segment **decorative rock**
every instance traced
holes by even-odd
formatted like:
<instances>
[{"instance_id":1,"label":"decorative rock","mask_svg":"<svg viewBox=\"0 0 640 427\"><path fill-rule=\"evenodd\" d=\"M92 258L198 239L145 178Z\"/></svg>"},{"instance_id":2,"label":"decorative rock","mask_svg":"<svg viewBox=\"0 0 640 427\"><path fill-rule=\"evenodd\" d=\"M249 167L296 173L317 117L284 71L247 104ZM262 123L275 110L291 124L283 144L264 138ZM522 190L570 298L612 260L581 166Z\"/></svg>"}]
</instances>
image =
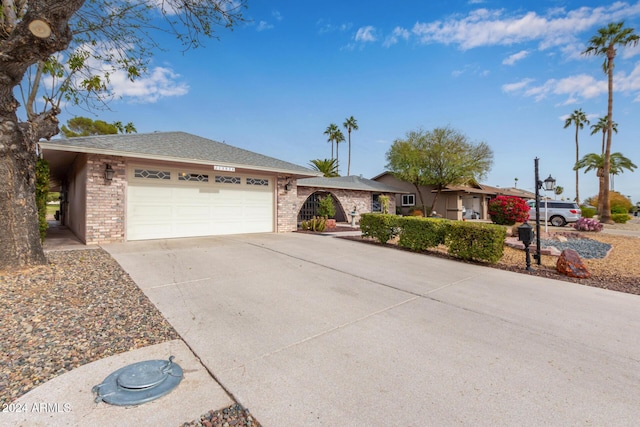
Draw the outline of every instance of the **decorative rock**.
<instances>
[{"instance_id":1,"label":"decorative rock","mask_svg":"<svg viewBox=\"0 0 640 427\"><path fill-rule=\"evenodd\" d=\"M579 278L588 278L592 275L590 273L576 251L571 249L564 249L560 255L557 262L557 271L562 274L572 277Z\"/></svg>"},{"instance_id":2,"label":"decorative rock","mask_svg":"<svg viewBox=\"0 0 640 427\"><path fill-rule=\"evenodd\" d=\"M568 241L567 237L558 235L554 238L560 242L566 242Z\"/></svg>"}]
</instances>

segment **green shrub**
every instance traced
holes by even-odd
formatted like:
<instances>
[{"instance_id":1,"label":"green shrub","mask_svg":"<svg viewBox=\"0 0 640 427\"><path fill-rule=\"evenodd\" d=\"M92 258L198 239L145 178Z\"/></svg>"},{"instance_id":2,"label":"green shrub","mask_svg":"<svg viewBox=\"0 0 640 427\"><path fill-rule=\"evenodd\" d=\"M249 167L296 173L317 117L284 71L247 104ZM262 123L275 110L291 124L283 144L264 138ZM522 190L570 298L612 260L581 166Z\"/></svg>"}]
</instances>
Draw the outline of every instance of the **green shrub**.
<instances>
[{"instance_id":1,"label":"green shrub","mask_svg":"<svg viewBox=\"0 0 640 427\"><path fill-rule=\"evenodd\" d=\"M513 225L517 222L525 222L529 217L529 206L523 199L513 196L498 196L491 200L488 205L488 212L493 222L500 225Z\"/></svg>"},{"instance_id":2,"label":"green shrub","mask_svg":"<svg viewBox=\"0 0 640 427\"><path fill-rule=\"evenodd\" d=\"M301 229L306 231L307 230L317 232L323 232L326 227L326 217L314 217L307 221L302 221L301 225Z\"/></svg>"},{"instance_id":3,"label":"green shrub","mask_svg":"<svg viewBox=\"0 0 640 427\"><path fill-rule=\"evenodd\" d=\"M434 247L445 242L445 237L450 221L444 219L413 217L403 217L398 219L398 225L401 230L400 234L399 245L400 246L416 251L424 250L428 248Z\"/></svg>"},{"instance_id":4,"label":"green shrub","mask_svg":"<svg viewBox=\"0 0 640 427\"><path fill-rule=\"evenodd\" d=\"M483 224L463 222L451 222L448 228L448 232L444 243L448 246L448 253L456 257L466 260L486 261L492 263L496 263L501 259L504 249L504 243L506 236L506 228L490 224Z\"/></svg>"},{"instance_id":5,"label":"green shrub","mask_svg":"<svg viewBox=\"0 0 640 427\"><path fill-rule=\"evenodd\" d=\"M582 207L581 210L581 214L583 218L592 218L594 217L596 213L596 209L592 208Z\"/></svg>"},{"instance_id":6,"label":"green shrub","mask_svg":"<svg viewBox=\"0 0 640 427\"><path fill-rule=\"evenodd\" d=\"M381 206L381 210L383 214L388 214L389 212L389 205L390 199L388 196L384 195L380 195L379 197L379 201Z\"/></svg>"},{"instance_id":7,"label":"green shrub","mask_svg":"<svg viewBox=\"0 0 640 427\"><path fill-rule=\"evenodd\" d=\"M336 210L333 200L333 198L329 193L324 197L319 199L318 214L325 217L329 218L333 218L335 216Z\"/></svg>"},{"instance_id":8,"label":"green shrub","mask_svg":"<svg viewBox=\"0 0 640 427\"><path fill-rule=\"evenodd\" d=\"M360 222L360 227L363 237L371 237L377 239L380 243L385 243L394 237L398 235L399 231L398 226L398 217L394 215L373 213L365 213L361 215Z\"/></svg>"},{"instance_id":9,"label":"green shrub","mask_svg":"<svg viewBox=\"0 0 640 427\"><path fill-rule=\"evenodd\" d=\"M38 159L36 165L36 181L35 185L36 189L36 203L38 214L39 230L41 241L45 240L46 233L48 226L46 217L47 213L47 199L49 191L49 177L50 171L48 163L43 159Z\"/></svg>"},{"instance_id":10,"label":"green shrub","mask_svg":"<svg viewBox=\"0 0 640 427\"><path fill-rule=\"evenodd\" d=\"M627 221L632 218L626 213L616 213L611 215L612 220L616 223L621 223L623 224L627 222Z\"/></svg>"},{"instance_id":11,"label":"green shrub","mask_svg":"<svg viewBox=\"0 0 640 427\"><path fill-rule=\"evenodd\" d=\"M615 206L611 206L611 213L614 214L626 214L628 213L628 209L626 207L619 205L613 205Z\"/></svg>"}]
</instances>

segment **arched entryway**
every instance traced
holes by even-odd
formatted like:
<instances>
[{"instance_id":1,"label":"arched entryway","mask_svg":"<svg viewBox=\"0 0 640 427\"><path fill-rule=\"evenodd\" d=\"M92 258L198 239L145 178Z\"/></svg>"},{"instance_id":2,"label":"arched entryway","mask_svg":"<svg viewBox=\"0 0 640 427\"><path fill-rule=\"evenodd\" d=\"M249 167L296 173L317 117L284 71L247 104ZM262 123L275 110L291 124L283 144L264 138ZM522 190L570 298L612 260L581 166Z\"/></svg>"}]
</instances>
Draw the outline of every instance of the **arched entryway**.
<instances>
[{"instance_id":1,"label":"arched entryway","mask_svg":"<svg viewBox=\"0 0 640 427\"><path fill-rule=\"evenodd\" d=\"M298 223L309 220L315 216L318 216L319 199L328 195L332 197L336 211L335 218L337 222L347 222L347 218L343 209L339 201L332 193L324 191L316 191L308 197L300 208L297 219Z\"/></svg>"}]
</instances>

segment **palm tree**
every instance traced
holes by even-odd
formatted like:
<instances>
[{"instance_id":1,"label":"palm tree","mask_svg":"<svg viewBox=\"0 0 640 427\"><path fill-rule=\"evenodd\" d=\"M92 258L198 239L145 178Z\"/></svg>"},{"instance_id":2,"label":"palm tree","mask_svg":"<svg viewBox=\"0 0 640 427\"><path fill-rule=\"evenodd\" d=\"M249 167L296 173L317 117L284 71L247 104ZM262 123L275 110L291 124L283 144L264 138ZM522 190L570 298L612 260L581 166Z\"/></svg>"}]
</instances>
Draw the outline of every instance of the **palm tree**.
<instances>
[{"instance_id":1,"label":"palm tree","mask_svg":"<svg viewBox=\"0 0 640 427\"><path fill-rule=\"evenodd\" d=\"M602 154L591 153L586 155L575 164L574 170L585 169L584 174L595 169L600 182L600 188L598 198L598 213L602 216L604 205L604 197L605 197L603 182L606 174L604 172L605 156ZM617 175L624 172L624 168L632 172L638 167L629 159L618 152L610 154L610 172ZM607 197L608 197L608 191L605 196Z\"/></svg>"},{"instance_id":2,"label":"palm tree","mask_svg":"<svg viewBox=\"0 0 640 427\"><path fill-rule=\"evenodd\" d=\"M339 176L337 169L337 164L336 159L315 159L310 161L309 165L310 165L312 169L323 173L324 177L335 177Z\"/></svg>"},{"instance_id":3,"label":"palm tree","mask_svg":"<svg viewBox=\"0 0 640 427\"><path fill-rule=\"evenodd\" d=\"M331 143L331 159L334 159L334 154L333 145L334 137L335 133L339 131L339 129L337 125L333 123L332 123L325 129L324 134L328 136L328 137L327 141Z\"/></svg>"},{"instance_id":4,"label":"palm tree","mask_svg":"<svg viewBox=\"0 0 640 427\"><path fill-rule=\"evenodd\" d=\"M579 146L578 137L579 129L583 128L585 123L588 125L590 123L582 109L574 110L574 112L565 120L564 129L572 125L572 123L575 124L576 129L575 133L576 155L576 164L579 160ZM580 204L579 191L579 173L576 169L575 173L576 175L576 195L575 199L576 203Z\"/></svg>"},{"instance_id":5,"label":"palm tree","mask_svg":"<svg viewBox=\"0 0 640 427\"><path fill-rule=\"evenodd\" d=\"M348 165L347 176L351 175L350 174L350 170L351 148L351 142L350 137L352 129L353 130L358 130L357 120L352 116L348 118L347 118L343 124L344 128L347 129L348 133Z\"/></svg>"},{"instance_id":6,"label":"palm tree","mask_svg":"<svg viewBox=\"0 0 640 427\"><path fill-rule=\"evenodd\" d=\"M637 46L640 37L634 33L634 28L623 28L624 21L616 23L611 23L606 27L601 28L597 30L597 34L590 39L589 45L582 53L586 55L597 55L605 57L602 67L608 78L608 112L607 116L608 124L607 138L604 155L603 173L604 177L602 182L603 208L601 212L601 221L607 223L612 223L609 199L609 176L611 165L611 144L613 125L612 107L613 105L613 75L614 61L616 54L616 47L621 46Z\"/></svg>"},{"instance_id":7,"label":"palm tree","mask_svg":"<svg viewBox=\"0 0 640 427\"><path fill-rule=\"evenodd\" d=\"M599 119L598 123L591 126L592 131L591 136L600 131L602 132L602 153L606 152L605 151L605 140L607 132L609 128L608 123L608 117L604 116ZM618 133L617 124L616 122L613 122L612 128L615 133Z\"/></svg>"},{"instance_id":8,"label":"palm tree","mask_svg":"<svg viewBox=\"0 0 640 427\"><path fill-rule=\"evenodd\" d=\"M557 196L561 196L564 191L564 188L561 186L556 186L554 190L554 194ZM555 201L555 197L554 195L554 199Z\"/></svg>"}]
</instances>

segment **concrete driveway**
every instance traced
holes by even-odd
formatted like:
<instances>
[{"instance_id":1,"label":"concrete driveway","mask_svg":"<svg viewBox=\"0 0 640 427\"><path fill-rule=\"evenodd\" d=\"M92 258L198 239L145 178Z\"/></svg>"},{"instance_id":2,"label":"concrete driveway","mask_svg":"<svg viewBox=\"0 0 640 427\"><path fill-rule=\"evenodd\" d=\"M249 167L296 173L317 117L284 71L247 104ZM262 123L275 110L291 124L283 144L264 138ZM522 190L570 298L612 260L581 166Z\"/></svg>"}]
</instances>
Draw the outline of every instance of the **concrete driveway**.
<instances>
[{"instance_id":1,"label":"concrete driveway","mask_svg":"<svg viewBox=\"0 0 640 427\"><path fill-rule=\"evenodd\" d=\"M105 246L157 306L220 383L265 426L352 425L426 426L436 425L634 425L640 417L640 297L457 262L335 238L304 234L264 234L223 237L137 242Z\"/></svg>"}]
</instances>

